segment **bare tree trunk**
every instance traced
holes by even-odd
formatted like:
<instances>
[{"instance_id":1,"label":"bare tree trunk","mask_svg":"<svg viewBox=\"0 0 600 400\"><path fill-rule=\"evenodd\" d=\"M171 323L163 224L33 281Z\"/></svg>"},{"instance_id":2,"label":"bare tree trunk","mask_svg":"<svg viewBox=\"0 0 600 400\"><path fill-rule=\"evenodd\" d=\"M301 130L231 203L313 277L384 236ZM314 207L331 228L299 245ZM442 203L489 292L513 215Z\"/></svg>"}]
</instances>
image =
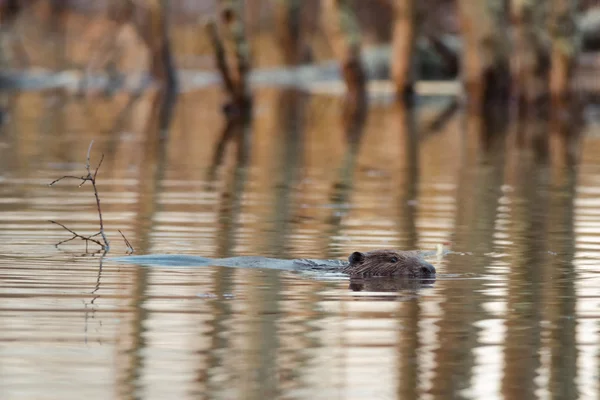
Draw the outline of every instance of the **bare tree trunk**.
<instances>
[{"instance_id":1,"label":"bare tree trunk","mask_svg":"<svg viewBox=\"0 0 600 400\"><path fill-rule=\"evenodd\" d=\"M207 26L208 33L215 53L216 62L230 100L224 107L224 111L228 119L238 119L247 120L251 119L252 99L248 78L250 70L250 48L246 36L245 26L243 18L244 13L242 0L221 0L220 18L222 23L223 32L221 33L215 21L211 21ZM234 53L228 56L227 52Z\"/></svg>"},{"instance_id":2,"label":"bare tree trunk","mask_svg":"<svg viewBox=\"0 0 600 400\"><path fill-rule=\"evenodd\" d=\"M295 65L301 63L304 40L303 39L301 11L302 3L300 0L278 0L274 6L275 22L275 28L278 41L282 51L285 64L290 65Z\"/></svg>"},{"instance_id":3,"label":"bare tree trunk","mask_svg":"<svg viewBox=\"0 0 600 400\"><path fill-rule=\"evenodd\" d=\"M6 0L0 2L0 68L9 67L18 68L29 64L29 58L24 46L22 36L14 34L14 28L16 20L25 8L25 4L19 0Z\"/></svg>"},{"instance_id":4,"label":"bare tree trunk","mask_svg":"<svg viewBox=\"0 0 600 400\"><path fill-rule=\"evenodd\" d=\"M103 66L108 70L107 64L112 64L115 60L115 42L118 31L127 23L131 23L139 37L145 44L150 56L149 72L153 79L161 83L165 96L166 101L174 101L177 90L177 80L174 62L169 37L169 0L111 0L107 7L107 17L115 23L114 33L107 35L93 53L91 59L88 63L84 76L80 84L80 91L84 91L87 86L87 76L93 69Z\"/></svg>"},{"instance_id":5,"label":"bare tree trunk","mask_svg":"<svg viewBox=\"0 0 600 400\"><path fill-rule=\"evenodd\" d=\"M417 0L395 0L395 18L393 32L391 72L395 85L397 99L407 99L411 97L414 91L414 84L416 80L415 71L414 49L420 26L421 21L420 14L418 9Z\"/></svg>"},{"instance_id":6,"label":"bare tree trunk","mask_svg":"<svg viewBox=\"0 0 600 400\"><path fill-rule=\"evenodd\" d=\"M357 20L348 0L324 0L324 29L336 59L341 63L342 75L347 87L347 95L345 100L344 117L347 132L355 132L348 128L353 125L359 126L363 124L366 117L367 106L366 77L365 69L361 59L361 38Z\"/></svg>"},{"instance_id":7,"label":"bare tree trunk","mask_svg":"<svg viewBox=\"0 0 600 400\"><path fill-rule=\"evenodd\" d=\"M542 103L548 93L549 52L544 36L546 5L545 0L513 0L512 9L512 19L515 25L515 50L513 54L513 87L518 94L519 100L519 110L522 116L541 111Z\"/></svg>"},{"instance_id":8,"label":"bare tree trunk","mask_svg":"<svg viewBox=\"0 0 600 400\"><path fill-rule=\"evenodd\" d=\"M136 29L148 47L151 57L151 61L150 70L152 77L162 84L161 91L159 94L161 104L159 108L159 126L161 139L165 139L168 131L177 96L177 80L169 37L169 0L146 0L147 4L146 13L138 19L134 19Z\"/></svg>"},{"instance_id":9,"label":"bare tree trunk","mask_svg":"<svg viewBox=\"0 0 600 400\"><path fill-rule=\"evenodd\" d=\"M508 99L510 79L508 56L509 52L506 28L506 12L503 0L458 0L458 8L464 40L464 48L462 68L463 78L469 98L470 111L477 114L488 111L496 105L506 103ZM483 105L483 110L479 107Z\"/></svg>"},{"instance_id":10,"label":"bare tree trunk","mask_svg":"<svg viewBox=\"0 0 600 400\"><path fill-rule=\"evenodd\" d=\"M579 51L579 40L576 21L577 0L552 0L550 10L549 32L552 40L550 80L550 91L552 102L552 137L551 142L554 154L557 150L563 154L563 161L568 165L572 165L578 161L580 150L580 128L579 124L581 115L580 103L573 92L572 79L577 55Z\"/></svg>"},{"instance_id":11,"label":"bare tree trunk","mask_svg":"<svg viewBox=\"0 0 600 400\"><path fill-rule=\"evenodd\" d=\"M142 5L128 0L131 10L125 14L126 18L132 13L133 23L139 35L147 46L151 56L151 60L150 71L153 78L161 82L167 86L175 85L175 75L173 63L173 59L168 36L168 17L169 2L164 0L148 0Z\"/></svg>"},{"instance_id":12,"label":"bare tree trunk","mask_svg":"<svg viewBox=\"0 0 600 400\"><path fill-rule=\"evenodd\" d=\"M549 29L552 41L550 83L550 90L552 98L553 107L557 107L557 111L563 111L567 110L567 105L571 100L571 80L576 59L579 49L576 20L577 0L553 0L551 3Z\"/></svg>"},{"instance_id":13,"label":"bare tree trunk","mask_svg":"<svg viewBox=\"0 0 600 400\"><path fill-rule=\"evenodd\" d=\"M578 110L575 110L573 105L569 105L568 118L563 118L554 115L550 122L549 127L550 134L549 141L549 149L553 164L558 167L571 167L576 165L581 157L581 145L582 125L579 119L581 115L574 115L582 113Z\"/></svg>"}]
</instances>

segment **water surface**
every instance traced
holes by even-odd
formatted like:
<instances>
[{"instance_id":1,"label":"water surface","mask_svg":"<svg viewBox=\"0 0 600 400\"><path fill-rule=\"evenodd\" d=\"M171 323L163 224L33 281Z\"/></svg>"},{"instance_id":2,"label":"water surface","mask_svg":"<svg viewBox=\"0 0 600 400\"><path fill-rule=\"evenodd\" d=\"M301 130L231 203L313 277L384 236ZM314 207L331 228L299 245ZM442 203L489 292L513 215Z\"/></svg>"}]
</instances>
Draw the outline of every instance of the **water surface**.
<instances>
[{"instance_id":1,"label":"water surface","mask_svg":"<svg viewBox=\"0 0 600 400\"><path fill-rule=\"evenodd\" d=\"M434 111L424 108L414 120L408 112L380 101L373 105L358 149L349 143L340 119L340 102L330 97L267 89L258 92L254 125L231 137L224 136L217 88L188 93L180 98L168 140L158 141L151 94L128 106L127 96L81 100L55 92L18 94L11 99L11 118L0 135L0 392L3 399L205 398L366 399L465 399L598 398L600 293L600 143L597 128L589 127L579 172L537 165L525 152L510 150L484 158L458 118L437 134L411 136L413 125L426 126ZM437 243L451 242L454 250L465 253L434 262L439 274L435 284L391 289L375 285L353 292L346 278L316 279L289 272L254 269L149 267L111 263L99 254L85 254L84 243L75 240L57 249L53 243L69 238L69 233L46 221L54 219L81 233L94 234L98 220L91 186L65 180L50 188L47 183L64 174L83 175L86 151L93 138L92 166L105 154L97 179L111 256L125 255L126 248L117 230L122 230L140 254L167 253L217 257L252 255L286 258L344 258L354 250L434 248Z\"/></svg>"}]
</instances>

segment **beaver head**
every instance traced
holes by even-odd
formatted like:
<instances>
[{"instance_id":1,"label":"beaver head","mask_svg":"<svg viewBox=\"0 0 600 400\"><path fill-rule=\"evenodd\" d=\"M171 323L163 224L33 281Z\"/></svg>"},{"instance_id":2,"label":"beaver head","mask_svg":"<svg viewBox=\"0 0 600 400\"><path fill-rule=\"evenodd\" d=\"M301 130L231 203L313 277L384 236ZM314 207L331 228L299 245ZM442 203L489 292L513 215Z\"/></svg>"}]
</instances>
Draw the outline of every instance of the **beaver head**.
<instances>
[{"instance_id":1,"label":"beaver head","mask_svg":"<svg viewBox=\"0 0 600 400\"><path fill-rule=\"evenodd\" d=\"M354 252L349 257L349 264L344 268L343 272L355 277L372 277L401 276L419 278L423 278L435 276L436 272L434 266L426 262L420 255L418 251L375 250L368 252Z\"/></svg>"}]
</instances>

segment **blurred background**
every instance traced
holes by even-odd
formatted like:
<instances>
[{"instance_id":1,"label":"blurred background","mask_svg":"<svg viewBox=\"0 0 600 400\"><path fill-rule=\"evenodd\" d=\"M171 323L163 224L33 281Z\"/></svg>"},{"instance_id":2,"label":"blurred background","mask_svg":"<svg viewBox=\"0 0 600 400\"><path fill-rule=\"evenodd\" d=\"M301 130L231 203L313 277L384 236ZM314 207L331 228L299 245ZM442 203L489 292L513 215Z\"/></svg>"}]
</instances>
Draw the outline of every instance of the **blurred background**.
<instances>
[{"instance_id":1,"label":"blurred background","mask_svg":"<svg viewBox=\"0 0 600 400\"><path fill-rule=\"evenodd\" d=\"M536 0L296 0L0 0L0 398L5 399L276 399L538 399L600 399L600 199L600 137L597 76L600 57L600 1ZM432 249L445 242L456 252L435 262L438 280L427 285L372 281L350 286L347 278L257 269L157 267L117 264L109 258L126 254L121 231L139 254L165 253L220 257L251 255L284 258L346 259L351 252L375 249ZM54 247L73 235L54 221L85 237L98 233L99 216L92 183L69 179L47 186L61 176L85 177L88 154L96 185L109 252L79 238Z\"/></svg>"}]
</instances>

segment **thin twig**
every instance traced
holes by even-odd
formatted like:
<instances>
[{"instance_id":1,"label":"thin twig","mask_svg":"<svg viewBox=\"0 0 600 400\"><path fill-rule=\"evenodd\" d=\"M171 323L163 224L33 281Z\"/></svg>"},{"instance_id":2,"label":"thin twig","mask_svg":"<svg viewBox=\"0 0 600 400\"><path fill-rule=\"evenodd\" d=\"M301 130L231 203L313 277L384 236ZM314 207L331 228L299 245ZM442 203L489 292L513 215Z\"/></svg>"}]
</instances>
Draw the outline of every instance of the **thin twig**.
<instances>
[{"instance_id":1,"label":"thin twig","mask_svg":"<svg viewBox=\"0 0 600 400\"><path fill-rule=\"evenodd\" d=\"M100 257L98 272L95 288L90 293L95 296L93 298L90 303L92 306L96 300L99 296L96 292L100 289L102 273L103 269L103 261L105 256L107 252L105 250Z\"/></svg>"},{"instance_id":2,"label":"thin twig","mask_svg":"<svg viewBox=\"0 0 600 400\"><path fill-rule=\"evenodd\" d=\"M124 240L127 247L127 253L130 254L134 253L135 251L135 250L131 244L122 232L121 230L118 230L119 234L120 233Z\"/></svg>"},{"instance_id":3,"label":"thin twig","mask_svg":"<svg viewBox=\"0 0 600 400\"><path fill-rule=\"evenodd\" d=\"M59 242L54 246L58 247L61 244L68 242L77 238L79 238L86 241L91 241L95 243L104 248L104 246L101 242L91 238L98 235L100 233L99 232L93 235L89 236L84 236L77 233L57 221L49 220L49 222L56 224L60 226L64 229L71 233L74 236L70 238Z\"/></svg>"},{"instance_id":4,"label":"thin twig","mask_svg":"<svg viewBox=\"0 0 600 400\"><path fill-rule=\"evenodd\" d=\"M97 191L95 179L99 168L104 158L104 154L102 154L100 161L97 167L91 180L94 191L94 194L96 199L97 207L99 218L100 232L104 241L107 250L110 248L109 243L104 231L103 219L101 209L100 203L100 199ZM89 158L88 159L88 164L87 166L88 170L88 174L91 175L89 171ZM88 156L89 157L89 153Z\"/></svg>"},{"instance_id":5,"label":"thin twig","mask_svg":"<svg viewBox=\"0 0 600 400\"><path fill-rule=\"evenodd\" d=\"M91 140L90 145L89 144L86 160L86 167L85 167L89 175L90 169L90 157L91 151L94 141L95 140Z\"/></svg>"},{"instance_id":6,"label":"thin twig","mask_svg":"<svg viewBox=\"0 0 600 400\"><path fill-rule=\"evenodd\" d=\"M75 179L84 181L89 180L85 177L81 177L66 175L55 180L50 183L49 186L53 186L56 183L64 179L68 179L67 178L71 179Z\"/></svg>"}]
</instances>

